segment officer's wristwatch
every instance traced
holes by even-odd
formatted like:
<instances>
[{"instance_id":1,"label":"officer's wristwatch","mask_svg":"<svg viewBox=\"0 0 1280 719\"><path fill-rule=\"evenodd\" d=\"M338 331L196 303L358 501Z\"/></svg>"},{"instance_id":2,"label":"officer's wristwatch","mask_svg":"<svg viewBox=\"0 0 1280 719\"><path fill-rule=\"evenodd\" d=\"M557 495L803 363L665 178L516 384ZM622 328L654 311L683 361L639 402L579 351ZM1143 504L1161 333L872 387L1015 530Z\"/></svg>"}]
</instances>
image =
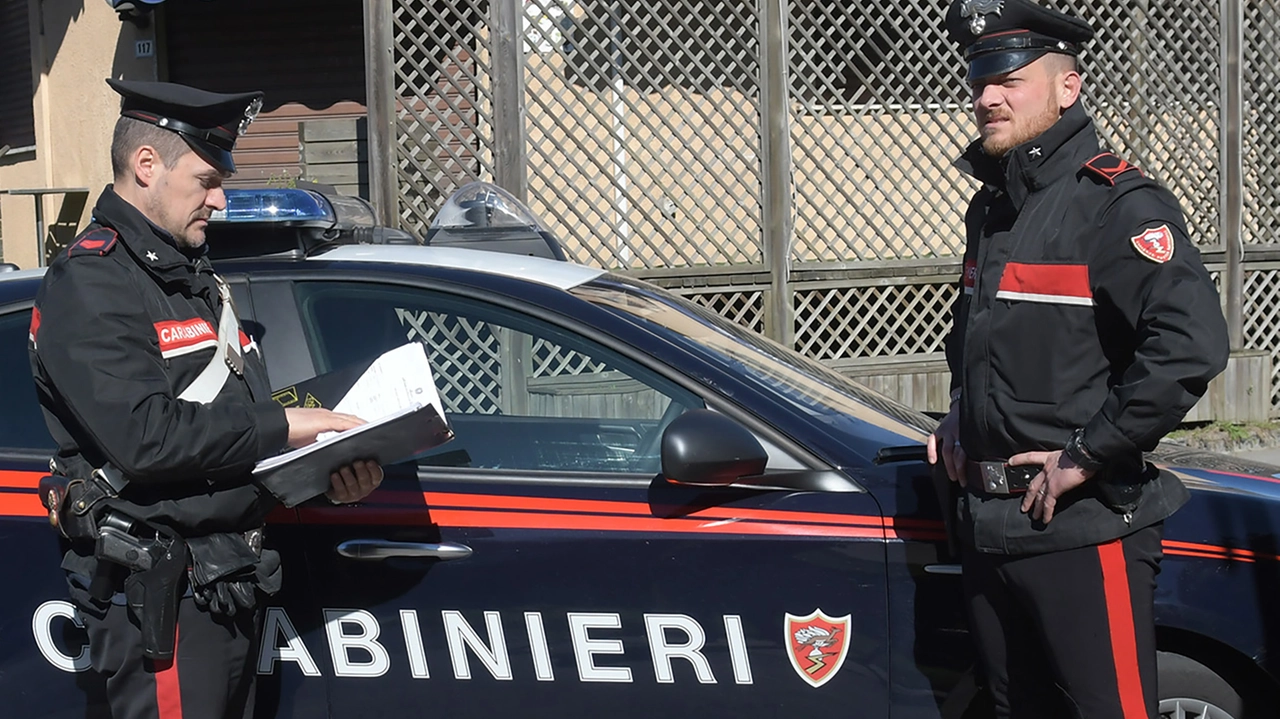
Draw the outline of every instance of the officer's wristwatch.
<instances>
[{"instance_id":1,"label":"officer's wristwatch","mask_svg":"<svg viewBox=\"0 0 1280 719\"><path fill-rule=\"evenodd\" d=\"M1084 428L1078 428L1071 435L1063 451L1069 459L1085 471L1096 472L1102 468L1104 463L1090 452L1084 443Z\"/></svg>"}]
</instances>

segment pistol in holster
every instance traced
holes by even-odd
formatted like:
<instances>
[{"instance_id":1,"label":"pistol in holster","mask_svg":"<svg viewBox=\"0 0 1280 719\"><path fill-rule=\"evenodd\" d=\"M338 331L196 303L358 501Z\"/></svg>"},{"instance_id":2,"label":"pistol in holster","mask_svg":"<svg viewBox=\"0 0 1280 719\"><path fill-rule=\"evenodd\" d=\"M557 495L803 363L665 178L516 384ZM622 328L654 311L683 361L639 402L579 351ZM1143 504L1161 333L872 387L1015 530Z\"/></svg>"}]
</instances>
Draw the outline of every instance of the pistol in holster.
<instances>
[{"instance_id":1,"label":"pistol in holster","mask_svg":"<svg viewBox=\"0 0 1280 719\"><path fill-rule=\"evenodd\" d=\"M171 660L174 654L178 605L184 590L182 583L187 570L188 556L186 543L174 533L145 524L109 508L101 513L95 556L99 561L100 570L110 564L122 567L130 571L124 581L124 594L129 609L140 624L143 655L153 660Z\"/></svg>"}]
</instances>

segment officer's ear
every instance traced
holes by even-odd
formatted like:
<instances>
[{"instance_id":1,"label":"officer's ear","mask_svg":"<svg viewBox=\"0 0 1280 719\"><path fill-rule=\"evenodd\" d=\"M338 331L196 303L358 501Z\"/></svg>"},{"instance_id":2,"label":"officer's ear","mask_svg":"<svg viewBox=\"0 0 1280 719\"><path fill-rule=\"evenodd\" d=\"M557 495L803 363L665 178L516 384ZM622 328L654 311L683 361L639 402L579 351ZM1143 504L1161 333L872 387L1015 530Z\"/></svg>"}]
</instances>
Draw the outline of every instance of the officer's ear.
<instances>
[{"instance_id":1,"label":"officer's ear","mask_svg":"<svg viewBox=\"0 0 1280 719\"><path fill-rule=\"evenodd\" d=\"M158 179L160 172L165 168L159 153L152 145L142 145L133 151L132 160L132 167L137 183L144 186L150 186Z\"/></svg>"},{"instance_id":2,"label":"officer's ear","mask_svg":"<svg viewBox=\"0 0 1280 719\"><path fill-rule=\"evenodd\" d=\"M1060 111L1065 111L1078 101L1082 90L1082 78L1075 66L1074 58L1070 58L1069 62L1063 63L1054 81L1054 85L1057 92Z\"/></svg>"}]
</instances>

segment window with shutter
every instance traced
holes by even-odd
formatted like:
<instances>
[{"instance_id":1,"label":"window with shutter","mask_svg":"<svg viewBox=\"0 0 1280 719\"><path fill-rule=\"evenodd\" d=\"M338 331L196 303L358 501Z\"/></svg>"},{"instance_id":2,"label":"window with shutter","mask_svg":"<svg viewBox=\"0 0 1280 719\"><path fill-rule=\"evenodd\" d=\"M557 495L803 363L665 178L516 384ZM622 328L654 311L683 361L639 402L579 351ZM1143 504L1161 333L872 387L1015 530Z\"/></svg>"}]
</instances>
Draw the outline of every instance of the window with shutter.
<instances>
[{"instance_id":1,"label":"window with shutter","mask_svg":"<svg viewBox=\"0 0 1280 719\"><path fill-rule=\"evenodd\" d=\"M31 148L35 145L32 64L29 31L28 2L0 2L0 68L4 69L5 81L0 83L0 149L7 145L10 151Z\"/></svg>"}]
</instances>

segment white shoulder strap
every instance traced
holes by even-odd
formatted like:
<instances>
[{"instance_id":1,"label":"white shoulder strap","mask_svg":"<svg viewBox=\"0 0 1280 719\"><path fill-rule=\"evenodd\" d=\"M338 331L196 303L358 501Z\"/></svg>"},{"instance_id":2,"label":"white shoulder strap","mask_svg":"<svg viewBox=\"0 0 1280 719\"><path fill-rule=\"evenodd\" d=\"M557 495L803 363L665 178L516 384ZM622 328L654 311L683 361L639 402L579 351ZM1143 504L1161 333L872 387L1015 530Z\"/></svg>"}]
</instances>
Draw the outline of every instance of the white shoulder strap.
<instances>
[{"instance_id":1,"label":"white shoulder strap","mask_svg":"<svg viewBox=\"0 0 1280 719\"><path fill-rule=\"evenodd\" d=\"M178 395L178 399L206 404L212 402L222 390L231 371L235 370L237 374L242 373L243 361L239 339L239 326L231 299L229 287L221 278L216 276L222 307L219 321L217 346L208 364L188 387Z\"/></svg>"}]
</instances>

